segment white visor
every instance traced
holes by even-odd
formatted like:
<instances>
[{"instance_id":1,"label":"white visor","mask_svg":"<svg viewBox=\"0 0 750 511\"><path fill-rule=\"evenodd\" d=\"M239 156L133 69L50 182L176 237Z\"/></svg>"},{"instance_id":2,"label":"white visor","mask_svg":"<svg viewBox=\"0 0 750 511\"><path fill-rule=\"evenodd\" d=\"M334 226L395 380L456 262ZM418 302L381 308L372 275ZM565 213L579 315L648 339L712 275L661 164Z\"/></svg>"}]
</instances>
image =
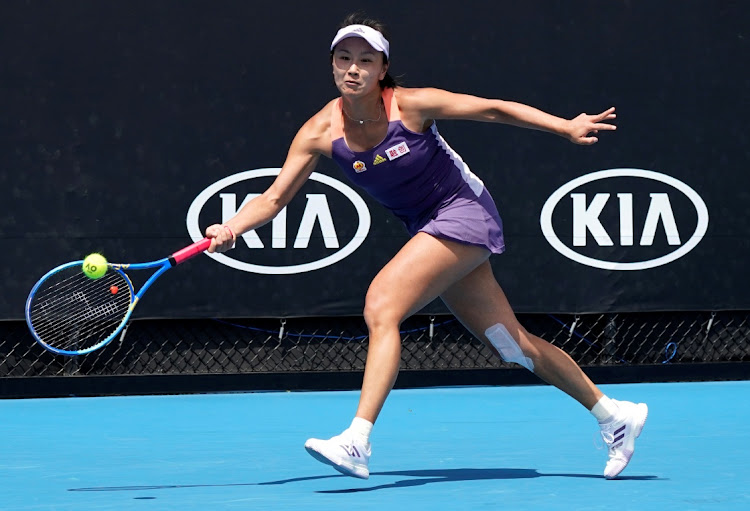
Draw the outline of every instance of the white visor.
<instances>
[{"instance_id":1,"label":"white visor","mask_svg":"<svg viewBox=\"0 0 750 511\"><path fill-rule=\"evenodd\" d=\"M351 37L359 37L365 39L376 51L382 51L389 58L389 43L382 34L382 33L368 26L355 24L344 27L338 31L331 44L331 52L334 48L341 40Z\"/></svg>"}]
</instances>

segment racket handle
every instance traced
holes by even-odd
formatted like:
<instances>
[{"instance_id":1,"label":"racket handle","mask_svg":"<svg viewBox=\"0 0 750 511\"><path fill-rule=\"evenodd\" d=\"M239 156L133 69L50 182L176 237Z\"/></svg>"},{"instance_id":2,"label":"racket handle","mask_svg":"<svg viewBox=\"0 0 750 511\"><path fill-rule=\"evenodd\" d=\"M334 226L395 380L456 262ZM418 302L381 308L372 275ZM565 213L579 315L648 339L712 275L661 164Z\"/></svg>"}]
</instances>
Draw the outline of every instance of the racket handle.
<instances>
[{"instance_id":1,"label":"racket handle","mask_svg":"<svg viewBox=\"0 0 750 511\"><path fill-rule=\"evenodd\" d=\"M171 263L173 262L172 266L177 265L195 256L204 252L211 245L211 238L205 238L188 246L176 252L170 256Z\"/></svg>"}]
</instances>

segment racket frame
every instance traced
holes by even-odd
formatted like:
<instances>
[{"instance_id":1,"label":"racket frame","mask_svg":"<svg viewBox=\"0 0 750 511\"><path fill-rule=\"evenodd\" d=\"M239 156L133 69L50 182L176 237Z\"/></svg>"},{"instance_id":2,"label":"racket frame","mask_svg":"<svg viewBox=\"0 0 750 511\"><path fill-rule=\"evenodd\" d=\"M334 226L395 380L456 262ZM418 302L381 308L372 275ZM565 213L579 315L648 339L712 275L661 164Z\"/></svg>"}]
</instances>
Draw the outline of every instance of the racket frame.
<instances>
[{"instance_id":1,"label":"racket frame","mask_svg":"<svg viewBox=\"0 0 750 511\"><path fill-rule=\"evenodd\" d=\"M69 356L82 355L98 350L112 341L122 330L128 322L136 305L151 285L165 272L175 266L203 252L209 247L211 242L211 238L204 238L164 258L144 263L107 263L108 271L117 271L128 284L131 298L131 302L125 315L114 331L108 337L94 345L81 350L68 350L57 348L46 343L40 338L32 324L31 317L31 305L37 290L49 277L61 271L77 266L82 267L83 260L69 262L58 266L41 277L31 289L25 305L25 316L28 327L35 341L47 350L56 354ZM135 289L131 280L124 270L144 270L158 268L145 282L138 291L134 293Z\"/></svg>"}]
</instances>

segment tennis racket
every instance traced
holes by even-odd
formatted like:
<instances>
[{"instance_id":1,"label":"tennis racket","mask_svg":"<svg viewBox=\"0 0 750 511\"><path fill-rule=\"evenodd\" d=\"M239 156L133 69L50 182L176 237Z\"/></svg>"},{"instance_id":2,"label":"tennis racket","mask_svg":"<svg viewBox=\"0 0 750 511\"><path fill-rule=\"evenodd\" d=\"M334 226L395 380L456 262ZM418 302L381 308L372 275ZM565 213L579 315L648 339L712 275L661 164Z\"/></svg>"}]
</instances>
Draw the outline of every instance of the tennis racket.
<instances>
[{"instance_id":1,"label":"tennis racket","mask_svg":"<svg viewBox=\"0 0 750 511\"><path fill-rule=\"evenodd\" d=\"M125 264L108 263L105 275L97 279L88 278L82 271L82 261L74 261L59 266L46 273L33 287L26 302L25 313L27 324L35 340L46 349L56 354L72 356L87 354L105 346L119 334L127 323L136 305L150 286L169 269L205 251L210 246L211 238L205 238L165 258L147 263ZM132 281L125 271L156 269L136 293Z\"/></svg>"}]
</instances>

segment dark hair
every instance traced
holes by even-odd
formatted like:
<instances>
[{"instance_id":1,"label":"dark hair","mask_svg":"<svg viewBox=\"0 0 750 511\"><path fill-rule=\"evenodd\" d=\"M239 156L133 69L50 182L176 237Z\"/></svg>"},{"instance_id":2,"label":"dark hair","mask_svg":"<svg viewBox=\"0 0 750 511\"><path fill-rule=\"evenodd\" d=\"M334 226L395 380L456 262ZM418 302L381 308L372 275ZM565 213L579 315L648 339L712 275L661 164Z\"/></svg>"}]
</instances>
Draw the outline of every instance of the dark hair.
<instances>
[{"instance_id":1,"label":"dark hair","mask_svg":"<svg viewBox=\"0 0 750 511\"><path fill-rule=\"evenodd\" d=\"M390 39L388 31L384 24L380 21L369 17L365 14L361 12L356 12L347 15L337 28L339 30L347 26L356 24L368 26L378 31L390 42ZM395 78L387 72L383 79L379 81L380 88L392 88L401 85L401 81ZM384 64L389 62L388 56L383 53ZM331 51L331 58L333 58L333 51Z\"/></svg>"}]
</instances>

